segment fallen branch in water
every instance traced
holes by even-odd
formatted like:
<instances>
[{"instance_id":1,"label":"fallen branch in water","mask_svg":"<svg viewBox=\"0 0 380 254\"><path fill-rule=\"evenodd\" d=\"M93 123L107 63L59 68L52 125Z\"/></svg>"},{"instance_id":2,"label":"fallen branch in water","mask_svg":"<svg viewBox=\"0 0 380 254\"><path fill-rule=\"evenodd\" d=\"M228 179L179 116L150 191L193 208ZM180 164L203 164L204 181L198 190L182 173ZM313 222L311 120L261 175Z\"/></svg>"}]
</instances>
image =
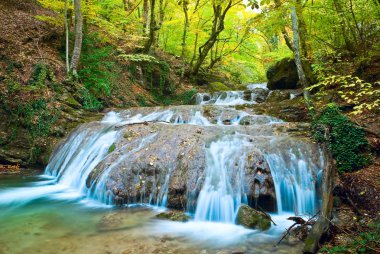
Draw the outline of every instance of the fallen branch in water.
<instances>
[{"instance_id":1,"label":"fallen branch in water","mask_svg":"<svg viewBox=\"0 0 380 254\"><path fill-rule=\"evenodd\" d=\"M282 241L284 239L288 236L293 228L294 227L297 225L301 225L301 227L313 226L315 224L315 220L314 219L320 212L319 210L318 212L306 221L301 217L295 216L287 218L287 220L291 220L295 222L295 223L290 226L283 235L282 237L275 246L279 245Z\"/></svg>"},{"instance_id":2,"label":"fallen branch in water","mask_svg":"<svg viewBox=\"0 0 380 254\"><path fill-rule=\"evenodd\" d=\"M271 216L267 213L259 206L257 206L258 210L262 212L263 214L264 212L265 217L266 217L271 220L272 223L276 226L278 225L272 220Z\"/></svg>"}]
</instances>

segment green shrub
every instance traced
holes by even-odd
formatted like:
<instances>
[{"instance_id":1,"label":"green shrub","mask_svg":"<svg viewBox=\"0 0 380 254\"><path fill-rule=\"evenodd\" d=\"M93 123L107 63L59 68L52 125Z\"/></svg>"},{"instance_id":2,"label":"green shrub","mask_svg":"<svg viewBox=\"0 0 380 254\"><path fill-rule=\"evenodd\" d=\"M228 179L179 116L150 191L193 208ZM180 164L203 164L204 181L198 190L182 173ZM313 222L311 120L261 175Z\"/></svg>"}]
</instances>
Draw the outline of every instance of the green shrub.
<instances>
[{"instance_id":1,"label":"green shrub","mask_svg":"<svg viewBox=\"0 0 380 254\"><path fill-rule=\"evenodd\" d=\"M321 248L320 251L322 253L334 254L343 253L376 253L379 247L380 237L380 222L378 221L368 225L364 231L356 233L356 235L351 242L347 243L347 245L342 245L334 246L330 248L326 247Z\"/></svg>"},{"instance_id":2,"label":"green shrub","mask_svg":"<svg viewBox=\"0 0 380 254\"><path fill-rule=\"evenodd\" d=\"M139 94L134 98L136 98L138 105L138 106L143 107L149 106L149 105L145 96L140 94Z\"/></svg>"},{"instance_id":3,"label":"green shrub","mask_svg":"<svg viewBox=\"0 0 380 254\"><path fill-rule=\"evenodd\" d=\"M0 84L0 106L5 112L7 116L5 119L12 130L12 134L0 141L3 145L12 141L16 136L20 127L26 128L31 147L29 159L29 163L34 163L46 144L48 135L49 135L54 124L59 119L61 112L60 104L57 100L56 92L48 87L56 87L54 73L44 64L40 63L35 65L33 73L27 85L23 85L11 78L6 79L4 84Z\"/></svg>"},{"instance_id":4,"label":"green shrub","mask_svg":"<svg viewBox=\"0 0 380 254\"><path fill-rule=\"evenodd\" d=\"M97 35L93 33L89 33L84 35L81 58L81 67L78 73L79 78L87 91L83 91L83 106L87 109L97 110L103 107L103 103L102 98L110 96L114 86L119 77L119 73L115 57L113 57L115 50L112 46L102 46L100 40Z\"/></svg>"},{"instance_id":5,"label":"green shrub","mask_svg":"<svg viewBox=\"0 0 380 254\"><path fill-rule=\"evenodd\" d=\"M197 90L193 88L194 89L192 89L188 91L186 91L182 93L178 96L179 98L179 102L180 100L181 104L186 105L191 104L192 100L194 96L197 92Z\"/></svg>"},{"instance_id":6,"label":"green shrub","mask_svg":"<svg viewBox=\"0 0 380 254\"><path fill-rule=\"evenodd\" d=\"M349 117L343 115L335 104L328 104L326 108L321 113L312 123L312 130L314 139L318 142L327 142L334 158L336 159L338 171L341 173L354 171L368 165L371 161L371 157L369 151L369 145L363 129L352 122ZM325 137L325 130L328 128L329 132Z\"/></svg>"},{"instance_id":7,"label":"green shrub","mask_svg":"<svg viewBox=\"0 0 380 254\"><path fill-rule=\"evenodd\" d=\"M164 106L171 105L187 105L191 104L193 97L197 92L197 90L195 89L190 89L192 90L185 91L177 95L163 95L157 94L157 93L152 96L154 96L154 100L160 104L161 105L166 105Z\"/></svg>"}]
</instances>

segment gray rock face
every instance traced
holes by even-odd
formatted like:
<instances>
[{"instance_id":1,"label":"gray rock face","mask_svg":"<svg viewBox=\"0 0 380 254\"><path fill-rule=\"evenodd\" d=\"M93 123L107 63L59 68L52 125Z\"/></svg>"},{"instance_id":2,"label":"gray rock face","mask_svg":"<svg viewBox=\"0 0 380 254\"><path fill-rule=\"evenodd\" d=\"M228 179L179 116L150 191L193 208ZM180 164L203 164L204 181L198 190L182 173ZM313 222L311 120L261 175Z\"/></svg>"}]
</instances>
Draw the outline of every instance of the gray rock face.
<instances>
[{"instance_id":1,"label":"gray rock face","mask_svg":"<svg viewBox=\"0 0 380 254\"><path fill-rule=\"evenodd\" d=\"M49 164L53 174L64 171L64 175L77 174L85 183L83 189L87 195L105 203L119 205L142 203L147 203L179 210L195 212L199 195L204 185L210 165L215 169L226 175L228 194L239 202L238 194L244 202L253 206L257 204L265 210L275 211L278 207L276 197L276 188L272 168L279 170L276 174L277 180L290 175L306 163L311 165L319 159L318 146L302 136L306 125L298 123L286 123L273 117L256 115L230 108L208 105L210 106L182 106L166 108L135 108L118 112L111 112L110 119L85 124L72 133L69 138L58 147ZM240 149L222 149L230 145ZM294 184L301 180L288 178ZM219 160L222 160L228 164L219 165ZM216 170L215 181L220 181ZM118 117L117 121L111 120ZM210 150L216 148L220 150Z\"/></svg>"},{"instance_id":2,"label":"gray rock face","mask_svg":"<svg viewBox=\"0 0 380 254\"><path fill-rule=\"evenodd\" d=\"M90 175L88 181L88 187L102 175L106 169L113 165L113 170L109 172L106 186L113 196L115 202L126 203L148 203L161 204L167 202L168 207L182 210L188 206L195 206L196 198L190 199L189 195L194 192L196 197L204 180L206 163L204 150L206 145L221 136L226 134L225 130L219 126L168 125L163 123L150 123L125 126L121 136L116 143L116 147L96 168ZM268 165L265 161L263 154L257 149L253 149L247 153L245 171L245 176L249 199L257 198L261 195L275 199L275 192ZM241 132L246 132L247 128L239 127ZM120 162L116 163L120 158L124 158ZM168 196L162 197L166 191Z\"/></svg>"}]
</instances>

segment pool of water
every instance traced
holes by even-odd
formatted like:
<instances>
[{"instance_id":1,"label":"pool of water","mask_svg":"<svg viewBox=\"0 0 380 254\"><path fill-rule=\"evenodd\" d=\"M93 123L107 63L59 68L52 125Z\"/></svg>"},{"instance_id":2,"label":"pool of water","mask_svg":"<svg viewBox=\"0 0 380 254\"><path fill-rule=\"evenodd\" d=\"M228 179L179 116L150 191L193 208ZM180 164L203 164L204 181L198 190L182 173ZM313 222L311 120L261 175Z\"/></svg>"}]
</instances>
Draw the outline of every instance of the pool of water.
<instances>
[{"instance_id":1,"label":"pool of water","mask_svg":"<svg viewBox=\"0 0 380 254\"><path fill-rule=\"evenodd\" d=\"M279 239L283 231L292 223L286 220L286 215L277 216L273 214L273 219L278 225L265 232L259 232L231 224L192 221L184 223L164 221L155 219L155 215L160 212L161 208L145 206L133 206L126 208L117 208L101 204L84 198L76 194L70 195L65 191L65 195L60 195L60 191L40 191L39 186L55 188L60 188L53 184L46 186L48 179L37 176L0 176L0 240L0 253L40 253L44 254L61 253L161 253L291 253L299 253L303 246L298 242L285 242L276 247L274 245Z\"/></svg>"}]
</instances>

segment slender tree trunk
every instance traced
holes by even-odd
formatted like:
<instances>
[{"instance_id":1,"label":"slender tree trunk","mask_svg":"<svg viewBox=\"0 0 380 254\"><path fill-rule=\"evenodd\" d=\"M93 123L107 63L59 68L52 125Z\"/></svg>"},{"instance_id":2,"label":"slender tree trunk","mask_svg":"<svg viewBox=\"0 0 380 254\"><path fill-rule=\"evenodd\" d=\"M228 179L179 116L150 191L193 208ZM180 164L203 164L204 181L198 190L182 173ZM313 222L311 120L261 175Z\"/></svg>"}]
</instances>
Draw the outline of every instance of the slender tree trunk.
<instances>
[{"instance_id":1,"label":"slender tree trunk","mask_svg":"<svg viewBox=\"0 0 380 254\"><path fill-rule=\"evenodd\" d=\"M148 35L149 33L149 29L150 24L149 17L149 0L143 0L143 26L145 35Z\"/></svg>"},{"instance_id":2,"label":"slender tree trunk","mask_svg":"<svg viewBox=\"0 0 380 254\"><path fill-rule=\"evenodd\" d=\"M182 39L182 49L181 53L182 65L182 72L181 74L182 78L183 78L185 71L186 62L185 55L186 44L187 32L189 26L188 9L188 4L187 0L182 0L182 7L184 14L184 25Z\"/></svg>"},{"instance_id":3,"label":"slender tree trunk","mask_svg":"<svg viewBox=\"0 0 380 254\"><path fill-rule=\"evenodd\" d=\"M344 21L344 13L339 1L340 0L336 0L332 2L334 2L334 6L337 13L340 26L342 33L343 38L345 43L346 50L351 51L354 49L353 44L349 37L347 36L348 32L347 29L346 31L347 26Z\"/></svg>"},{"instance_id":4,"label":"slender tree trunk","mask_svg":"<svg viewBox=\"0 0 380 254\"><path fill-rule=\"evenodd\" d=\"M68 25L67 10L67 0L65 0L64 7L64 18L65 36L65 46L66 70L68 74L70 71L69 54L69 29Z\"/></svg>"},{"instance_id":5,"label":"slender tree trunk","mask_svg":"<svg viewBox=\"0 0 380 254\"><path fill-rule=\"evenodd\" d=\"M156 26L155 18L154 13L156 0L150 0L150 17L149 22L150 20L149 29L148 39L146 42L144 47L144 51L145 53L149 53L153 44L155 40L155 33L157 29Z\"/></svg>"},{"instance_id":6,"label":"slender tree trunk","mask_svg":"<svg viewBox=\"0 0 380 254\"><path fill-rule=\"evenodd\" d=\"M159 45L161 33L162 35L164 32L162 28L163 28L164 23L165 13L168 2L163 0L159 0L159 5L158 26L156 26L156 30L158 30L158 32L156 34L156 38L153 44L155 45Z\"/></svg>"},{"instance_id":7,"label":"slender tree trunk","mask_svg":"<svg viewBox=\"0 0 380 254\"><path fill-rule=\"evenodd\" d=\"M294 56L300 83L303 88L303 93L306 104L310 113L311 113L312 117L314 116L314 109L312 106L310 98L310 94L308 90L306 88L309 86L308 81L304 72L301 59L301 51L299 43L299 34L297 16L295 6L293 6L291 10L292 26L293 32Z\"/></svg>"},{"instance_id":8,"label":"slender tree trunk","mask_svg":"<svg viewBox=\"0 0 380 254\"><path fill-rule=\"evenodd\" d=\"M306 59L310 59L311 57L310 52L311 54L311 47L308 38L308 33L306 23L304 20L303 15L303 9L301 0L297 0L296 3L296 12L298 21L299 35L299 40L302 50L302 54L301 56Z\"/></svg>"},{"instance_id":9,"label":"slender tree trunk","mask_svg":"<svg viewBox=\"0 0 380 254\"><path fill-rule=\"evenodd\" d=\"M77 75L77 70L80 58L81 50L82 46L83 32L83 19L82 15L81 10L80 0L74 0L75 10L75 39L73 52L71 62L71 66L70 68L74 75Z\"/></svg>"},{"instance_id":10,"label":"slender tree trunk","mask_svg":"<svg viewBox=\"0 0 380 254\"><path fill-rule=\"evenodd\" d=\"M294 48L293 43L290 37L285 28L282 29L282 34L284 38L286 44L291 51L294 51Z\"/></svg>"},{"instance_id":11,"label":"slender tree trunk","mask_svg":"<svg viewBox=\"0 0 380 254\"><path fill-rule=\"evenodd\" d=\"M190 63L191 68L193 67L193 63L194 63L196 57L196 53L198 45L198 39L199 35L197 31L195 35L195 40L194 44L193 53Z\"/></svg>"}]
</instances>

